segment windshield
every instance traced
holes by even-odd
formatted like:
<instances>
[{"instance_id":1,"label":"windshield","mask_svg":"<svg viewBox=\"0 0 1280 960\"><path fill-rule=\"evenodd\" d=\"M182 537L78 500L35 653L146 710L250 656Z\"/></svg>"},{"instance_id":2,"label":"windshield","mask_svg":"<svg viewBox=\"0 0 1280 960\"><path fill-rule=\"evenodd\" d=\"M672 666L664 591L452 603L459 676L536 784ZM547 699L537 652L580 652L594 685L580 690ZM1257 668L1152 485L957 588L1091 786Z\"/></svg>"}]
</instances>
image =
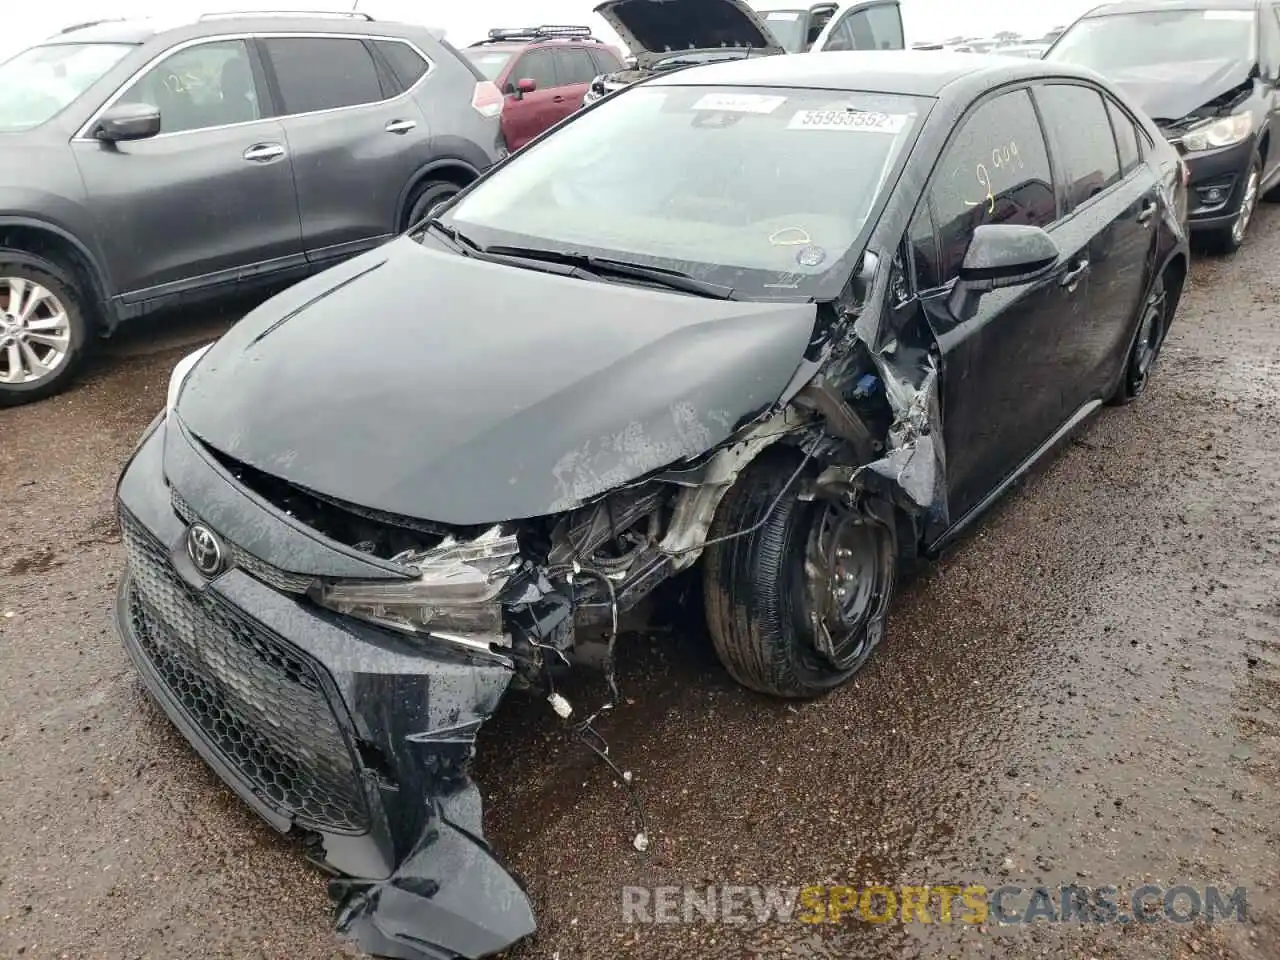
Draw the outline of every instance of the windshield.
<instances>
[{"instance_id":1,"label":"windshield","mask_svg":"<svg viewBox=\"0 0 1280 960\"><path fill-rule=\"evenodd\" d=\"M760 14L781 47L789 53L804 52L808 16L806 10L771 10Z\"/></svg>"},{"instance_id":2,"label":"windshield","mask_svg":"<svg viewBox=\"0 0 1280 960\"><path fill-rule=\"evenodd\" d=\"M514 55L513 52L487 50L480 49L467 49L462 51L467 58L488 80L496 82Z\"/></svg>"},{"instance_id":3,"label":"windshield","mask_svg":"<svg viewBox=\"0 0 1280 960\"><path fill-rule=\"evenodd\" d=\"M1065 61L1089 67L1105 74L1141 66L1189 63L1199 61L1240 61L1253 59L1255 16L1254 11L1223 9L1201 10L1176 9L1099 17L1080 21L1064 34L1046 59Z\"/></svg>"},{"instance_id":4,"label":"windshield","mask_svg":"<svg viewBox=\"0 0 1280 960\"><path fill-rule=\"evenodd\" d=\"M32 128L47 122L77 98L133 49L129 44L57 44L32 47L0 65L0 131L14 131Z\"/></svg>"},{"instance_id":5,"label":"windshield","mask_svg":"<svg viewBox=\"0 0 1280 960\"><path fill-rule=\"evenodd\" d=\"M521 151L463 198L447 215L446 224L480 245L512 245L610 258L673 270L734 289L739 296L763 298L835 295L838 265L863 237L870 214L912 140L929 101L903 96L786 89L646 85L632 88L582 114L554 134Z\"/></svg>"}]
</instances>

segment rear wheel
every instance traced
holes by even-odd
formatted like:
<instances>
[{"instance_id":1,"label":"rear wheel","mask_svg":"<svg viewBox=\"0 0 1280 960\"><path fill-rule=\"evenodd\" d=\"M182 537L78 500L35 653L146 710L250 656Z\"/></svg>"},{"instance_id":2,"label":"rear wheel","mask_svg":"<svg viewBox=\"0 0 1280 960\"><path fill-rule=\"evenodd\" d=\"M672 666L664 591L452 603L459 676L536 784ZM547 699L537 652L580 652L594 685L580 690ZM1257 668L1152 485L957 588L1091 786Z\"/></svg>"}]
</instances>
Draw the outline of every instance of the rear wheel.
<instances>
[{"instance_id":1,"label":"rear wheel","mask_svg":"<svg viewBox=\"0 0 1280 960\"><path fill-rule=\"evenodd\" d=\"M56 263L23 252L0 249L0 406L10 406L38 400L58 392L68 384L83 361L92 339L83 306L83 295L78 291L74 277Z\"/></svg>"},{"instance_id":2,"label":"rear wheel","mask_svg":"<svg viewBox=\"0 0 1280 960\"><path fill-rule=\"evenodd\" d=\"M1145 390L1169 328L1170 306L1164 275L1157 279L1144 304L1138 334L1128 357L1123 381L1112 402L1118 405L1126 404L1138 398Z\"/></svg>"},{"instance_id":3,"label":"rear wheel","mask_svg":"<svg viewBox=\"0 0 1280 960\"><path fill-rule=\"evenodd\" d=\"M761 525L759 531L708 547L704 572L708 627L719 658L733 678L750 689L787 699L816 697L844 683L863 666L880 639L895 577L896 541L889 506L849 508L825 501L802 501L789 492L769 511L797 466L795 460L780 452L766 455L745 470L720 505L708 538L713 540Z\"/></svg>"},{"instance_id":4,"label":"rear wheel","mask_svg":"<svg viewBox=\"0 0 1280 960\"><path fill-rule=\"evenodd\" d=\"M448 181L429 181L416 188L409 206L409 211L405 227L409 228L432 215L434 211L459 193L462 188L458 184Z\"/></svg>"}]
</instances>

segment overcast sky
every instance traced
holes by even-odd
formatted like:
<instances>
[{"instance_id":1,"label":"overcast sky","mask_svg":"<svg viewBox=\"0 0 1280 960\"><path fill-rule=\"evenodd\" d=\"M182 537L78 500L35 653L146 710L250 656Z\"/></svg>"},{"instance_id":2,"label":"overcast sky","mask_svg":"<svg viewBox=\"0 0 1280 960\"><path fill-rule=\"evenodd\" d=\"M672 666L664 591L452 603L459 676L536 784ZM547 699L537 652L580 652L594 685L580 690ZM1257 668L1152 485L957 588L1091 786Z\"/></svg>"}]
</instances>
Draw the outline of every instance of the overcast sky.
<instances>
[{"instance_id":1,"label":"overcast sky","mask_svg":"<svg viewBox=\"0 0 1280 960\"><path fill-rule=\"evenodd\" d=\"M197 12L237 9L350 9L350 0L241 0L114 0L109 5L100 0L39 0L21 3L11 0L4 11L4 28L0 35L0 59L41 40L67 25L100 17L108 7L114 16L156 15L188 17ZM600 0L379 0L358 0L359 8L379 18L407 20L446 28L450 39L461 44L482 37L490 26L523 25L528 21L589 24L608 40L607 29L590 11ZM943 39L957 34L986 35L1005 28L1038 35L1056 24L1067 22L1093 3L1076 0L1040 0L1036 2L1002 3L998 0L901 0L908 41ZM764 6L781 5L774 0Z\"/></svg>"}]
</instances>

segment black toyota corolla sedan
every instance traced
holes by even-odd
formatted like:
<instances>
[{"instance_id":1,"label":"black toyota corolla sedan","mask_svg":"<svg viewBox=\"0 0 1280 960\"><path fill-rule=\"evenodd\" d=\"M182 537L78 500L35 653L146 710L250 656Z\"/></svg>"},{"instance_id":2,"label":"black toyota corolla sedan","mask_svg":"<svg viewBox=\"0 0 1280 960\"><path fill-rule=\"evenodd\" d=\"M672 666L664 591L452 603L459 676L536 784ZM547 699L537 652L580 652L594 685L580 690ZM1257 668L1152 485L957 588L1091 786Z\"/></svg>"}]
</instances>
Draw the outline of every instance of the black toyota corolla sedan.
<instances>
[{"instance_id":1,"label":"black toyota corolla sedan","mask_svg":"<svg viewBox=\"0 0 1280 960\"><path fill-rule=\"evenodd\" d=\"M503 163L406 236L311 279L259 307L216 344L177 365L164 410L142 439L118 485L118 510L129 562L118 601L118 627L144 681L178 727L242 798L279 829L299 831L336 875L337 927L370 952L404 958L487 955L534 931L530 901L482 839L479 793L467 774L477 731L511 687L527 692L520 709L551 709L585 732L597 703L569 703L555 685L587 640L612 651L618 616L683 571L702 578L707 628L729 674L752 689L781 697L815 697L849 680L880 642L898 568L938 552L1094 410L1142 394L1175 312L1187 269L1185 186L1177 153L1120 93L1088 71L1035 61L936 52L772 57L691 69L640 84L589 108ZM625 723L611 668L600 684Z\"/></svg>"}]
</instances>

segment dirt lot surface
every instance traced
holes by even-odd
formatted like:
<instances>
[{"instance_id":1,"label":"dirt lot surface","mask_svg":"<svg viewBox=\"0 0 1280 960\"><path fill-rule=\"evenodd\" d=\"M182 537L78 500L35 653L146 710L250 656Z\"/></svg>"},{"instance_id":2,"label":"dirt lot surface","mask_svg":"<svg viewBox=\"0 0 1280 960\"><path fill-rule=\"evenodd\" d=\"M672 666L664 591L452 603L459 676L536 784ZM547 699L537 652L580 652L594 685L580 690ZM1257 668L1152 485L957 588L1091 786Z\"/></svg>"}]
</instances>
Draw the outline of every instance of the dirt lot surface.
<instances>
[{"instance_id":1,"label":"dirt lot surface","mask_svg":"<svg viewBox=\"0 0 1280 960\"><path fill-rule=\"evenodd\" d=\"M635 852L627 796L540 702L511 697L481 736L479 765L489 836L532 890L542 929L515 957L1199 957L1280 958L1280 392L1280 210L1262 210L1247 248L1232 260L1200 259L1150 392L1134 406L1105 412L944 560L900 590L886 642L854 684L821 701L789 708L738 690L715 664L696 616L676 630L631 639L622 652L623 706L600 726L643 794L654 840L648 855ZM356 955L331 934L324 882L295 846L259 823L203 765L141 691L109 623L122 556L110 508L114 479L140 431L162 404L169 370L184 352L223 329L227 317L151 326L117 342L70 394L0 415L0 957L323 959ZM1145 883L1248 888L1246 923L1062 924L623 924L620 889L629 884L870 884L1111 885L1126 891ZM581 705L602 691L587 683Z\"/></svg>"}]
</instances>

